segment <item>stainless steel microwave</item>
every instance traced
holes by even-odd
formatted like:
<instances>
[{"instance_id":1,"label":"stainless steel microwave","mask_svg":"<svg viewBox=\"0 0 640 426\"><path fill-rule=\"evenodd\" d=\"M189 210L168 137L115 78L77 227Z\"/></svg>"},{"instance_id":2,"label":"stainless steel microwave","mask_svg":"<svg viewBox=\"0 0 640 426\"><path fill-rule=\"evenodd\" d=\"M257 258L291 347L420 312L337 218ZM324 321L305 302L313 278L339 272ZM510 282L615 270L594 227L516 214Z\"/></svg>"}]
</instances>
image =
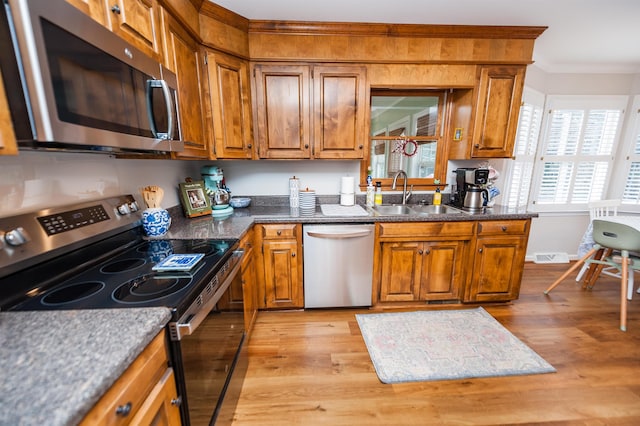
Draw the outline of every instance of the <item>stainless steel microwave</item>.
<instances>
[{"instance_id":1,"label":"stainless steel microwave","mask_svg":"<svg viewBox=\"0 0 640 426\"><path fill-rule=\"evenodd\" d=\"M31 149L69 149L77 151L112 152L158 152L181 151L184 145L181 139L176 76L157 61L146 55L63 0L4 0L0 18L0 66L19 148Z\"/></svg>"}]
</instances>

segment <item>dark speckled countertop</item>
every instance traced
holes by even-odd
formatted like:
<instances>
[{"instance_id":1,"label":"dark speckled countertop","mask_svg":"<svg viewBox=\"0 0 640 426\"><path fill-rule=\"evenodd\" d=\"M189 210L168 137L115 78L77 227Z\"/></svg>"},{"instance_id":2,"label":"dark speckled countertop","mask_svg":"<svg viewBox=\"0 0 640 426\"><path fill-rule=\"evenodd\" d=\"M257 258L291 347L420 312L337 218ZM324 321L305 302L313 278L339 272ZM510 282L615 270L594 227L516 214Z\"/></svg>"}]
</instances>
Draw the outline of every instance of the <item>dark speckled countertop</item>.
<instances>
[{"instance_id":1,"label":"dark speckled countertop","mask_svg":"<svg viewBox=\"0 0 640 426\"><path fill-rule=\"evenodd\" d=\"M170 311L166 308L20 312L0 312L0 425L70 425L79 423L100 398L113 384L151 341L165 326L170 318Z\"/></svg>"},{"instance_id":2,"label":"dark speckled countertop","mask_svg":"<svg viewBox=\"0 0 640 426\"><path fill-rule=\"evenodd\" d=\"M318 201L315 214L311 216L302 216L288 206L288 198L274 197L257 198L249 207L234 209L233 214L224 218L213 217L209 215L195 218L186 218L179 206L169 209L172 217L172 222L169 232L160 238L167 239L178 239L207 238L214 239L239 238L250 229L254 223L326 223L330 224L343 223L407 222L445 221L510 220L536 218L538 213L530 213L522 209L513 209L498 205L473 213L421 215L378 216L372 209L359 204L370 214L366 216L326 216L322 214L320 204L338 204L338 198L327 197Z\"/></svg>"}]
</instances>

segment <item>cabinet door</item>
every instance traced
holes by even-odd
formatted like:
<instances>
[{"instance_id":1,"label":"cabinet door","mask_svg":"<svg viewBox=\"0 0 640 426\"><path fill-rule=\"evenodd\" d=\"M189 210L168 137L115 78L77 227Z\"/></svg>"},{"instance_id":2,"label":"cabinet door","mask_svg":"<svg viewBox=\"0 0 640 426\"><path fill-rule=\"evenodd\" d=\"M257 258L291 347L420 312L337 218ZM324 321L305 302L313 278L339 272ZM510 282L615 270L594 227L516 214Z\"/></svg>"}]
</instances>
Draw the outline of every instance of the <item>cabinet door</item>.
<instances>
[{"instance_id":1,"label":"cabinet door","mask_svg":"<svg viewBox=\"0 0 640 426\"><path fill-rule=\"evenodd\" d=\"M363 159L365 154L364 145L368 138L368 127L365 122L368 103L366 76L366 68L358 66L313 66L313 134L314 158L335 159Z\"/></svg>"},{"instance_id":2,"label":"cabinet door","mask_svg":"<svg viewBox=\"0 0 640 426\"><path fill-rule=\"evenodd\" d=\"M257 316L258 304L258 298L256 276L255 267L255 263L252 253L251 256L243 266L242 273L242 283L244 302L244 314L245 330L248 336L250 335L252 328Z\"/></svg>"},{"instance_id":3,"label":"cabinet door","mask_svg":"<svg viewBox=\"0 0 640 426\"><path fill-rule=\"evenodd\" d=\"M424 301L435 300L456 300L460 299L460 290L462 286L464 278L464 266L463 262L464 254L465 242L461 241L432 242L424 243L422 251L422 269L419 299Z\"/></svg>"},{"instance_id":4,"label":"cabinet door","mask_svg":"<svg viewBox=\"0 0 640 426\"><path fill-rule=\"evenodd\" d=\"M225 54L208 51L207 56L208 73L213 119L214 141L215 156L220 159L252 159L252 136L249 74L247 62Z\"/></svg>"},{"instance_id":5,"label":"cabinet door","mask_svg":"<svg viewBox=\"0 0 640 426\"><path fill-rule=\"evenodd\" d=\"M65 0L69 3L83 12L102 25L108 28L109 27L106 12L106 7L105 0Z\"/></svg>"},{"instance_id":6,"label":"cabinet door","mask_svg":"<svg viewBox=\"0 0 640 426\"><path fill-rule=\"evenodd\" d=\"M305 65L288 65L284 66L259 64L254 67L255 84L256 136L260 158L299 159L310 158L310 140L311 136L310 127L310 67Z\"/></svg>"},{"instance_id":7,"label":"cabinet door","mask_svg":"<svg viewBox=\"0 0 640 426\"><path fill-rule=\"evenodd\" d=\"M12 122L2 76L2 72L0 69L0 156L5 155L17 155L18 153L17 144Z\"/></svg>"},{"instance_id":8,"label":"cabinet door","mask_svg":"<svg viewBox=\"0 0 640 426\"><path fill-rule=\"evenodd\" d=\"M206 111L206 100L208 89L207 81L202 79L203 51L198 42L192 38L179 23L164 10L161 10L165 40L165 65L176 74L179 94L178 106L180 110L182 137L185 142L185 149L181 152L171 154L176 158L199 158L206 159L210 158L209 149L209 137L208 130L205 124Z\"/></svg>"},{"instance_id":9,"label":"cabinet door","mask_svg":"<svg viewBox=\"0 0 640 426\"><path fill-rule=\"evenodd\" d=\"M479 237L476 242L472 281L468 291L468 296L465 301L483 302L488 301L506 301L513 300L518 298L526 250L527 236L506 236L504 237Z\"/></svg>"},{"instance_id":10,"label":"cabinet door","mask_svg":"<svg viewBox=\"0 0 640 426\"><path fill-rule=\"evenodd\" d=\"M131 425L146 425L169 426L180 425L181 422L178 397L174 374L172 368L168 368L163 376L153 389L136 414L131 420Z\"/></svg>"},{"instance_id":11,"label":"cabinet door","mask_svg":"<svg viewBox=\"0 0 640 426\"><path fill-rule=\"evenodd\" d=\"M156 0L103 0L108 11L108 19L110 22L110 27L112 31L133 44L134 46L155 58L159 60L162 54L161 49L161 42L159 28L159 7Z\"/></svg>"},{"instance_id":12,"label":"cabinet door","mask_svg":"<svg viewBox=\"0 0 640 426\"><path fill-rule=\"evenodd\" d=\"M476 107L471 157L476 158L508 158L512 156L513 152L523 88L525 71L525 66L486 66L481 68Z\"/></svg>"},{"instance_id":13,"label":"cabinet door","mask_svg":"<svg viewBox=\"0 0 640 426\"><path fill-rule=\"evenodd\" d=\"M266 308L302 308L304 304L303 298L302 281L301 274L302 270L301 259L298 255L298 245L296 240L275 240L273 241L264 241L263 245L263 249L265 284L265 302Z\"/></svg>"},{"instance_id":14,"label":"cabinet door","mask_svg":"<svg viewBox=\"0 0 640 426\"><path fill-rule=\"evenodd\" d=\"M418 242L390 242L381 244L381 272L380 291L379 302L386 302L413 301L418 300L420 292L420 285L422 258L422 243Z\"/></svg>"}]
</instances>

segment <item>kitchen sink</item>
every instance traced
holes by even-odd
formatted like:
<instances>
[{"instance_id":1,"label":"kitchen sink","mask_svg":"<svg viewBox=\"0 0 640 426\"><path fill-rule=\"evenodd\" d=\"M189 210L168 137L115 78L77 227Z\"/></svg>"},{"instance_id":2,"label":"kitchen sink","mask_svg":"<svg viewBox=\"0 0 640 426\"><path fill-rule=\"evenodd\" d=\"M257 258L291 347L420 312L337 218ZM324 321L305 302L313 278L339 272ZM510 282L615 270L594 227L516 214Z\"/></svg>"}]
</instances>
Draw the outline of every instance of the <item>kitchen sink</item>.
<instances>
[{"instance_id":1,"label":"kitchen sink","mask_svg":"<svg viewBox=\"0 0 640 426\"><path fill-rule=\"evenodd\" d=\"M465 214L465 211L446 205L412 205L390 204L388 205L382 205L374 206L373 209L377 215L382 216L412 215L419 216L446 214Z\"/></svg>"},{"instance_id":2,"label":"kitchen sink","mask_svg":"<svg viewBox=\"0 0 640 426\"><path fill-rule=\"evenodd\" d=\"M373 207L373 210L379 215L386 216L403 215L416 214L406 205L378 205Z\"/></svg>"},{"instance_id":3,"label":"kitchen sink","mask_svg":"<svg viewBox=\"0 0 640 426\"><path fill-rule=\"evenodd\" d=\"M442 205L411 205L410 208L416 214L421 215L444 214L464 214L465 212L459 209L450 206Z\"/></svg>"}]
</instances>

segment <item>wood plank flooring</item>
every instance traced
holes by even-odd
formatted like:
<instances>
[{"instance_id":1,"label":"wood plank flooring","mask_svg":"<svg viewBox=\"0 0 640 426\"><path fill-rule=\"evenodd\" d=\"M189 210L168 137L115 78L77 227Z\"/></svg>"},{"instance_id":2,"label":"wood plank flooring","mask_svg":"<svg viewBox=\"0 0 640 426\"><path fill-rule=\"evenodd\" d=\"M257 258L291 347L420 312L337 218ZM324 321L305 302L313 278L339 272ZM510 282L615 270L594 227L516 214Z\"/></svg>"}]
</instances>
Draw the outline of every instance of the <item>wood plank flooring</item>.
<instances>
[{"instance_id":1,"label":"wood plank flooring","mask_svg":"<svg viewBox=\"0 0 640 426\"><path fill-rule=\"evenodd\" d=\"M602 276L592 291L583 291L572 275L545 297L543 292L569 265L540 265L526 263L520 299L505 305L483 305L496 319L557 369L557 373L534 375L427 382L387 385L378 380L354 316L367 310L342 309L298 311L260 312L248 348L250 360L233 425L490 425L501 424L606 425L640 425L640 294L634 294L634 300L629 303L628 332L619 331L619 282L614 278Z\"/></svg>"}]
</instances>

